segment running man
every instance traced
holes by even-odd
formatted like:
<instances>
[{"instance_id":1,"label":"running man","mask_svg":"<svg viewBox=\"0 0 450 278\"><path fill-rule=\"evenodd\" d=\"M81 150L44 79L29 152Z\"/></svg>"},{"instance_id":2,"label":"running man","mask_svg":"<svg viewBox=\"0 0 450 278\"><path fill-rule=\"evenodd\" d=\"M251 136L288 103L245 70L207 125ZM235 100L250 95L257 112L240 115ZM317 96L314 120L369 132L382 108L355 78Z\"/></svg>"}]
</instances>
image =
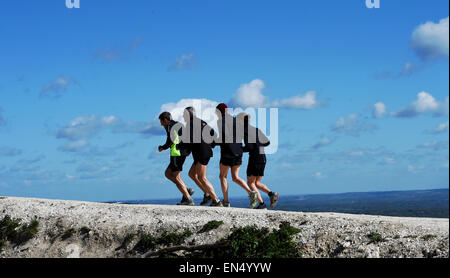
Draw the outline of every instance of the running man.
<instances>
[{"instance_id":1,"label":"running man","mask_svg":"<svg viewBox=\"0 0 450 278\"><path fill-rule=\"evenodd\" d=\"M237 139L237 127L236 118L231 115L227 112L228 109L226 104L220 103L216 108L216 115L219 117L217 122L219 133L218 141L221 149L220 168L220 178L223 195L223 207L230 207L230 204L228 196L228 188L227 177L229 169L231 168L232 181L234 182L243 188L248 194L251 208L255 208L258 204L257 198L258 194L256 191L252 191L245 181L239 177L239 172L242 161L243 152L242 141L243 138Z\"/></svg>"},{"instance_id":2,"label":"running man","mask_svg":"<svg viewBox=\"0 0 450 278\"><path fill-rule=\"evenodd\" d=\"M207 166L213 154L212 148L213 138L216 136L214 131L206 122L195 116L195 111L193 107L187 107L184 111L183 116L186 123L186 132L182 142L188 143L192 152L193 160L194 160L189 172L190 177L200 188L204 193L204 198L200 205L205 205L211 202L211 206L223 207L222 203L217 196L212 185L207 178ZM212 142L206 142L204 136L209 133Z\"/></svg>"},{"instance_id":3,"label":"running man","mask_svg":"<svg viewBox=\"0 0 450 278\"><path fill-rule=\"evenodd\" d=\"M244 152L249 152L249 157L247 171L247 183L252 190L255 186L260 190L268 194L271 203L269 208L274 208L278 202L279 194L270 190L266 185L261 182L262 176L263 178L266 162L266 156L264 152L264 147L267 147L270 143L269 139L257 128L249 124L250 115L241 112L237 117L240 124L244 124ZM255 209L266 209L267 207L258 191L259 206Z\"/></svg>"},{"instance_id":4,"label":"running man","mask_svg":"<svg viewBox=\"0 0 450 278\"><path fill-rule=\"evenodd\" d=\"M183 195L182 200L176 205L186 205L193 206L194 202L191 196L194 194L194 190L186 186L181 178L182 167L184 163L186 158L189 154L189 150L181 144L180 139L182 132L181 123L172 120L172 115L168 112L164 112L159 115L159 119L161 124L165 129L167 134L167 138L165 144L157 148L159 152L166 150L170 148L170 162L165 172L166 178L175 183L177 187Z\"/></svg>"}]
</instances>

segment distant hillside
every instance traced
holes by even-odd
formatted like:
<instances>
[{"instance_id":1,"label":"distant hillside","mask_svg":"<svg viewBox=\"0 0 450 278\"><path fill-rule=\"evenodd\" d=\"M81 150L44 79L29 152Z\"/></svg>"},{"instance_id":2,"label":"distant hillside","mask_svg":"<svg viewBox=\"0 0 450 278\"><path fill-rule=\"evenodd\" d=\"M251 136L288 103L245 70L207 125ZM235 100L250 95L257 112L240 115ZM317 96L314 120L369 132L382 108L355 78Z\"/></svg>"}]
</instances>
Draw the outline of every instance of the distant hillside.
<instances>
[{"instance_id":1,"label":"distant hillside","mask_svg":"<svg viewBox=\"0 0 450 278\"><path fill-rule=\"evenodd\" d=\"M360 192L336 194L319 194L311 195L281 196L276 210L307 212L334 212L356 214L381 215L388 216L444 218L449 218L449 189L434 189L432 190L396 191L380 192ZM173 199L165 200L144 200L122 201L120 202L131 204L176 204L179 200ZM232 207L244 208L248 207L248 200L245 198L231 198L230 200ZM198 205L201 200L195 199Z\"/></svg>"}]
</instances>

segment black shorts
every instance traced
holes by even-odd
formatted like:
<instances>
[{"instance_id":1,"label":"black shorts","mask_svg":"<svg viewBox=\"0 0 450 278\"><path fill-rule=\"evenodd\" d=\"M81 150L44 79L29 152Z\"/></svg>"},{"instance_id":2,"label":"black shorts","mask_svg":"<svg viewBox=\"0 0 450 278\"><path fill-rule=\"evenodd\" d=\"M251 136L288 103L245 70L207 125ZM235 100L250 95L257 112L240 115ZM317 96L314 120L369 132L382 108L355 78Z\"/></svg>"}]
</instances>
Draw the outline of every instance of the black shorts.
<instances>
[{"instance_id":1,"label":"black shorts","mask_svg":"<svg viewBox=\"0 0 450 278\"><path fill-rule=\"evenodd\" d=\"M171 156L170 159L170 163L168 167L171 171L175 172L180 171L182 171L182 167L185 161L186 157L187 156Z\"/></svg>"},{"instance_id":2,"label":"black shorts","mask_svg":"<svg viewBox=\"0 0 450 278\"><path fill-rule=\"evenodd\" d=\"M254 176L258 177L260 176L264 176L264 172L266 163L262 162L263 163L249 163L247 169L247 176Z\"/></svg>"},{"instance_id":3,"label":"black shorts","mask_svg":"<svg viewBox=\"0 0 450 278\"><path fill-rule=\"evenodd\" d=\"M198 154L194 154L193 152L193 156L194 164L199 163L205 166L208 165L209 162L211 157L209 157L199 156Z\"/></svg>"},{"instance_id":4,"label":"black shorts","mask_svg":"<svg viewBox=\"0 0 450 278\"><path fill-rule=\"evenodd\" d=\"M242 164L242 156L237 156L239 157L231 158L225 157L221 157L220 162L222 164L225 166L233 167L234 166L238 166Z\"/></svg>"}]
</instances>

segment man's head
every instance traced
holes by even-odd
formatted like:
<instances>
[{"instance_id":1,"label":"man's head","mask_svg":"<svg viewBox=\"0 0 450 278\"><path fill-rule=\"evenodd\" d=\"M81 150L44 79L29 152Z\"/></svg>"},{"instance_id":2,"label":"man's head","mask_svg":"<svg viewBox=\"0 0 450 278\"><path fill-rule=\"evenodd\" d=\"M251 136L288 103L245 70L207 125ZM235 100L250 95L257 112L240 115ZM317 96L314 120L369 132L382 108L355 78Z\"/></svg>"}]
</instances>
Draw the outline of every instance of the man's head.
<instances>
[{"instance_id":1,"label":"man's head","mask_svg":"<svg viewBox=\"0 0 450 278\"><path fill-rule=\"evenodd\" d=\"M168 112L164 112L159 115L159 119L162 126L166 128L172 119L172 117L170 113Z\"/></svg>"},{"instance_id":2,"label":"man's head","mask_svg":"<svg viewBox=\"0 0 450 278\"><path fill-rule=\"evenodd\" d=\"M243 112L241 113L239 113L236 118L237 118L240 123L243 124L247 125L249 121L250 117L251 116Z\"/></svg>"},{"instance_id":3,"label":"man's head","mask_svg":"<svg viewBox=\"0 0 450 278\"><path fill-rule=\"evenodd\" d=\"M183 117L186 123L192 120L195 115L195 109L192 107L186 107L183 114Z\"/></svg>"},{"instance_id":4,"label":"man's head","mask_svg":"<svg viewBox=\"0 0 450 278\"><path fill-rule=\"evenodd\" d=\"M216 106L216 112L217 116L220 116L218 117L225 115L226 112L228 107L227 106L225 103L221 103Z\"/></svg>"}]
</instances>

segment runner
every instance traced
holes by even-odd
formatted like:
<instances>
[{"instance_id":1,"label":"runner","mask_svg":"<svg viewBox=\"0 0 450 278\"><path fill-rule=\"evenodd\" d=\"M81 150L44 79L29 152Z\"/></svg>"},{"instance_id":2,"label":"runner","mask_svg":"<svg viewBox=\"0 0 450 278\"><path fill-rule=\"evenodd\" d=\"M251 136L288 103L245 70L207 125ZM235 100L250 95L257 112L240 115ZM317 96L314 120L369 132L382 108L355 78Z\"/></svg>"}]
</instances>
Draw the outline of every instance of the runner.
<instances>
[{"instance_id":1,"label":"runner","mask_svg":"<svg viewBox=\"0 0 450 278\"><path fill-rule=\"evenodd\" d=\"M200 205L205 205L211 202L211 206L216 206L223 207L222 203L217 196L212 185L207 178L207 166L211 157L213 156L212 145L212 140L215 136L214 130L205 122L195 115L195 111L193 107L187 107L184 111L183 116L186 122L186 130L187 134L183 137L183 142L188 142L192 151L193 159L194 160L189 172L189 175L194 182L201 188L204 193L204 198ZM208 134L208 130L211 137L211 142L206 142L203 134Z\"/></svg>"},{"instance_id":2,"label":"runner","mask_svg":"<svg viewBox=\"0 0 450 278\"><path fill-rule=\"evenodd\" d=\"M228 197L228 188L227 177L229 169L231 168L232 180L244 189L248 194L251 208L255 208L258 204L257 199L258 194L256 191L252 191L245 181L239 177L239 172L242 161L243 152L242 143L242 135L241 140L237 139L236 120L234 117L227 112L228 109L226 104L220 103L216 108L216 114L218 117L217 126L218 124L219 134L218 141L221 148L220 169L220 178L223 195L223 207L230 207L230 203Z\"/></svg>"},{"instance_id":3,"label":"runner","mask_svg":"<svg viewBox=\"0 0 450 278\"><path fill-rule=\"evenodd\" d=\"M269 208L274 208L278 202L279 194L270 190L266 185L261 182L262 176L263 178L266 162L266 156L264 152L264 147L267 147L270 143L269 139L257 128L249 124L250 116L244 113L240 113L237 117L240 124L244 124L244 152L249 152L249 157L247 171L247 182L250 188L255 191L254 187L255 187L268 194L271 203ZM255 209L266 209L267 207L258 191L259 206Z\"/></svg>"},{"instance_id":4,"label":"runner","mask_svg":"<svg viewBox=\"0 0 450 278\"><path fill-rule=\"evenodd\" d=\"M193 206L194 202L191 196L194 194L194 190L186 186L181 178L182 167L184 163L186 158L189 154L189 150L182 145L180 141L180 136L182 135L182 131L181 124L177 122L172 120L172 115L168 112L164 112L159 115L159 119L161 124L166 131L167 135L166 143L163 145L158 147L159 152L170 148L170 162L165 172L166 178L175 183L177 187L183 195L182 200L176 205L188 205Z\"/></svg>"}]
</instances>

